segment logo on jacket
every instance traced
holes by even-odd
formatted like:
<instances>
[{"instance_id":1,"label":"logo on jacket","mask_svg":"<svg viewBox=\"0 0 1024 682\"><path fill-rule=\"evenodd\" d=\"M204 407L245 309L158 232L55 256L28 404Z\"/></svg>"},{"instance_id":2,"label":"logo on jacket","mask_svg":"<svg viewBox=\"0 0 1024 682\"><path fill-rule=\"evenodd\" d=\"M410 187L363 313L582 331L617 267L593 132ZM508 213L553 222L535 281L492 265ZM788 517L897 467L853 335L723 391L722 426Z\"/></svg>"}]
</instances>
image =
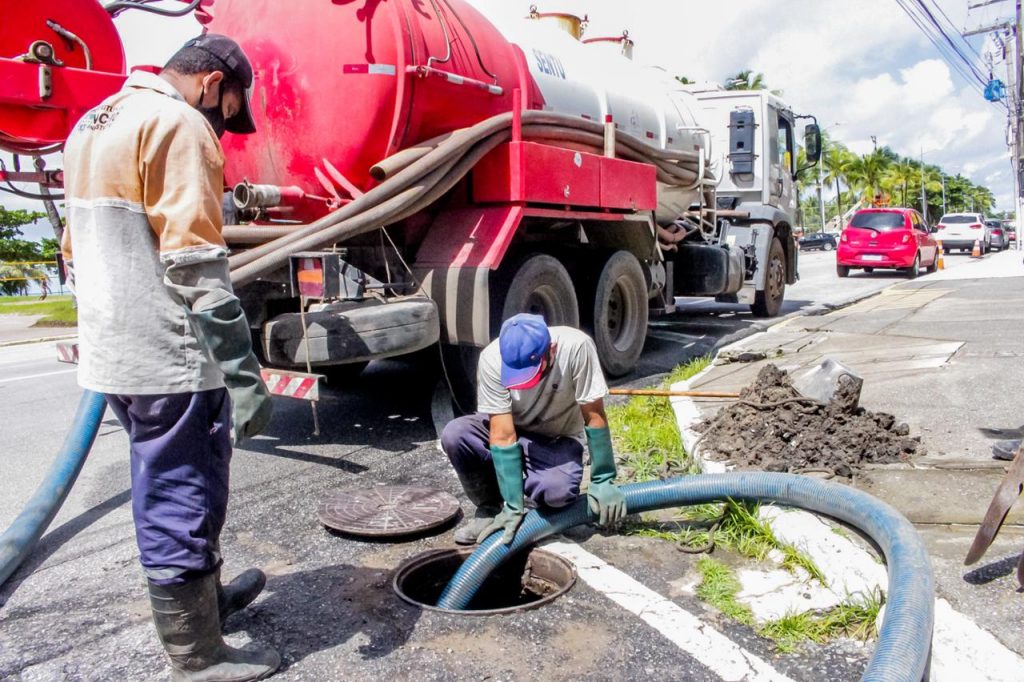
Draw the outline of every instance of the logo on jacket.
<instances>
[{"instance_id":1,"label":"logo on jacket","mask_svg":"<svg viewBox=\"0 0 1024 682\"><path fill-rule=\"evenodd\" d=\"M79 130L89 129L94 131L103 129L109 126L117 117L119 110L110 105L102 105L86 113L78 125Z\"/></svg>"}]
</instances>

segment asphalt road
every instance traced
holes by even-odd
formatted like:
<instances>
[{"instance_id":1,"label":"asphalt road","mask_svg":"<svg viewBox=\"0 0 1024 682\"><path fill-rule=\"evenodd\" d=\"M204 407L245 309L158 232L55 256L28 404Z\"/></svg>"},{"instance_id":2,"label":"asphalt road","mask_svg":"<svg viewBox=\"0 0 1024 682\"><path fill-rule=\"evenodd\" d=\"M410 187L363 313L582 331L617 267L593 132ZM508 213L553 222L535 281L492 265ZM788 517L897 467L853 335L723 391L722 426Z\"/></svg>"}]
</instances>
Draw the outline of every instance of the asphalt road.
<instances>
[{"instance_id":1,"label":"asphalt road","mask_svg":"<svg viewBox=\"0 0 1024 682\"><path fill-rule=\"evenodd\" d=\"M440 379L435 365L377 362L349 386L326 386L319 408L322 434L314 437L309 403L279 398L268 433L237 449L233 465L231 510L223 538L227 577L249 565L263 566L271 577L265 597L228 623L232 641L243 644L249 636L269 641L284 652L286 680L361 679L667 679L717 680L729 676L610 602L595 588L585 584L543 609L503 617L469 618L411 608L389 590L390 571L404 559L424 549L451 546L450 530L410 542L368 543L327 533L316 520L317 501L338 489L385 484L430 485L461 496L459 485L438 448L431 405ZM0 679L166 679L166 668L150 623L131 525L126 437L110 414L66 505L28 563L0 592ZM0 348L0 422L4 439L0 483L0 528L7 526L41 480L61 442L80 395L70 366L57 363L52 343ZM848 644L812 648L800 655L779 656L749 629L723 622L677 587L694 580L693 559L656 540L600 536L580 529L574 536L586 549L720 631L745 653L766 660L780 676L801 680L859 678L867 651ZM738 335L764 328L745 307L682 300L682 313L654 321L640 370L624 382L645 385L683 361L705 354ZM837 304L878 291L897 279L887 274L836 279L833 253L801 254L801 281L789 290L785 312Z\"/></svg>"}]
</instances>

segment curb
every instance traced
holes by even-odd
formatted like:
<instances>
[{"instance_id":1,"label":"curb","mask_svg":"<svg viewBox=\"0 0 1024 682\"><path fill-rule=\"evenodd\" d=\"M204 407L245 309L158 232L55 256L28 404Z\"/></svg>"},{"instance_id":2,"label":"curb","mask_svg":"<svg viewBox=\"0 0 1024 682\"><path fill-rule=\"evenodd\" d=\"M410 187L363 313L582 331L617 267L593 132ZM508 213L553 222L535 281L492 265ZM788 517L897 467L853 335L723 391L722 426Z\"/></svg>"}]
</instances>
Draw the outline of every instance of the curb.
<instances>
[{"instance_id":1,"label":"curb","mask_svg":"<svg viewBox=\"0 0 1024 682\"><path fill-rule=\"evenodd\" d=\"M0 348L49 342L74 339L78 337L77 333L73 334L45 337L5 342L0 342Z\"/></svg>"}]
</instances>

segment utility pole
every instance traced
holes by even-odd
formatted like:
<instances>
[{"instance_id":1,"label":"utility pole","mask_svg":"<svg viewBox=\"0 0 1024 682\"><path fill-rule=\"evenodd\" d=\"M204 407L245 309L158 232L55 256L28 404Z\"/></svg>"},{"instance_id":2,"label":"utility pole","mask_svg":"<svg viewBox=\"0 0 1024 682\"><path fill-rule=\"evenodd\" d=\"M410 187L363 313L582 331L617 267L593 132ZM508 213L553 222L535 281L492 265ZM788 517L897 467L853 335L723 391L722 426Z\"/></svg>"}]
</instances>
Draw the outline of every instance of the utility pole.
<instances>
[{"instance_id":1,"label":"utility pole","mask_svg":"<svg viewBox=\"0 0 1024 682\"><path fill-rule=\"evenodd\" d=\"M923 146L921 149L921 161L920 165L921 175L921 193L922 217L927 225L929 221L928 217L925 182L925 173L923 157Z\"/></svg>"},{"instance_id":2,"label":"utility pole","mask_svg":"<svg viewBox=\"0 0 1024 682\"><path fill-rule=\"evenodd\" d=\"M1003 57L1007 65L1008 77L1008 98L1011 163L1013 174L1015 217L1018 235L1024 230L1024 126L1022 106L1024 99L1024 38L1022 34L1022 0L1014 0L1014 19L1012 23L1005 21L963 33L964 37L1004 29L1013 33L1014 47L1012 56L1004 44ZM967 6L969 10L1000 3L1007 0L981 0ZM1019 238L1017 244L1018 248L1024 248Z\"/></svg>"},{"instance_id":3,"label":"utility pole","mask_svg":"<svg viewBox=\"0 0 1024 682\"><path fill-rule=\"evenodd\" d=\"M825 226L825 215L823 199L823 188L822 163L820 158L817 164L817 189L819 209L821 227L821 231L824 232Z\"/></svg>"},{"instance_id":4,"label":"utility pole","mask_svg":"<svg viewBox=\"0 0 1024 682\"><path fill-rule=\"evenodd\" d=\"M946 204L945 178L944 173L940 173L941 180L942 186L942 212L944 216L947 211Z\"/></svg>"}]
</instances>

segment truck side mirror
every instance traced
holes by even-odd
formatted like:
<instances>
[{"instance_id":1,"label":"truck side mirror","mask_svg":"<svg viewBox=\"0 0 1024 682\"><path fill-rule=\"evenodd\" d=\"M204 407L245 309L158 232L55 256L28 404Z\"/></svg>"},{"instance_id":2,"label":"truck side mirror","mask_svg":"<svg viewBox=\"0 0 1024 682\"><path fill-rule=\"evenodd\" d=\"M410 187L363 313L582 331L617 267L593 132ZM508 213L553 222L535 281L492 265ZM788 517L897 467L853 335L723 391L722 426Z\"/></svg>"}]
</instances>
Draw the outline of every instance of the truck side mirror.
<instances>
[{"instance_id":1,"label":"truck side mirror","mask_svg":"<svg viewBox=\"0 0 1024 682\"><path fill-rule=\"evenodd\" d=\"M808 162L812 164L820 160L822 143L820 129L817 124L812 123L805 126L804 133L804 140L805 154Z\"/></svg>"}]
</instances>

